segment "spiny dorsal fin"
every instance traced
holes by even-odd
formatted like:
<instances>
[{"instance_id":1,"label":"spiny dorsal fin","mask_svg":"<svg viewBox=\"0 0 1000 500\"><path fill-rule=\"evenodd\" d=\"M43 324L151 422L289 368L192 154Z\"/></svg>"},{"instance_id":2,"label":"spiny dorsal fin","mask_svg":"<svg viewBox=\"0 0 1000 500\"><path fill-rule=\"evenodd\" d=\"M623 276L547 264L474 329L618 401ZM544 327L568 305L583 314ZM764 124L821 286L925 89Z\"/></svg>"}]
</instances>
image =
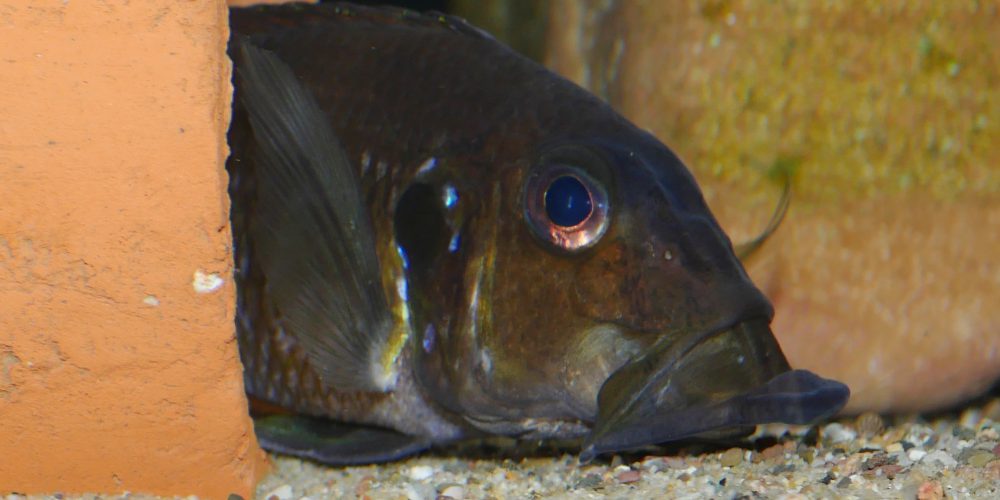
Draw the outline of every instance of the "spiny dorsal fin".
<instances>
[{"instance_id":1,"label":"spiny dorsal fin","mask_svg":"<svg viewBox=\"0 0 1000 500\"><path fill-rule=\"evenodd\" d=\"M237 40L236 68L239 103L246 109L258 153L253 159L257 177L257 220L248 228L254 244L255 259L265 275L270 294L280 314L282 327L297 340L326 385L340 389L387 390L394 382L379 360L390 333L392 319L381 287L372 226L365 209L357 173L348 160L330 124L310 92L297 80L290 68L274 54L255 47L248 40Z\"/></svg>"},{"instance_id":2,"label":"spiny dorsal fin","mask_svg":"<svg viewBox=\"0 0 1000 500\"><path fill-rule=\"evenodd\" d=\"M300 29L311 24L325 24L336 22L368 23L381 26L393 25L432 30L445 30L463 35L490 40L495 40L492 35L476 27L459 17L435 11L418 12L404 8L389 6L367 6L342 2L326 2L317 4L293 3L270 5L258 5L242 8L232 8L230 16L231 24L236 32L246 35L253 35L270 32L276 29Z\"/></svg>"}]
</instances>

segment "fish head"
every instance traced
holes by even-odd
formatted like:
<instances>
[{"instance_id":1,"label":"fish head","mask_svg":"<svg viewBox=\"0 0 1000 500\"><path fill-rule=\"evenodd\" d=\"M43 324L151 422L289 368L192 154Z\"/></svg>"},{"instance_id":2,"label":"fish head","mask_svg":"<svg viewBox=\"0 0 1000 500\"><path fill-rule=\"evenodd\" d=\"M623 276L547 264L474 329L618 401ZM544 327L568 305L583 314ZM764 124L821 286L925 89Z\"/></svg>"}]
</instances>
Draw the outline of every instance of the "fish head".
<instances>
[{"instance_id":1,"label":"fish head","mask_svg":"<svg viewBox=\"0 0 1000 500\"><path fill-rule=\"evenodd\" d=\"M682 162L653 136L629 126L623 132L567 137L541 143L535 154L466 184L462 221L452 220L444 226L460 229L461 247L449 263L426 276L422 298L413 302L417 376L432 399L482 431L524 437L586 437L589 454L619 450L695 436L719 436L744 432L763 422L807 423L834 414L847 402L848 387L801 370L791 370L769 326L774 312L770 302L750 280L725 233L711 214L694 180Z\"/></svg>"}]
</instances>

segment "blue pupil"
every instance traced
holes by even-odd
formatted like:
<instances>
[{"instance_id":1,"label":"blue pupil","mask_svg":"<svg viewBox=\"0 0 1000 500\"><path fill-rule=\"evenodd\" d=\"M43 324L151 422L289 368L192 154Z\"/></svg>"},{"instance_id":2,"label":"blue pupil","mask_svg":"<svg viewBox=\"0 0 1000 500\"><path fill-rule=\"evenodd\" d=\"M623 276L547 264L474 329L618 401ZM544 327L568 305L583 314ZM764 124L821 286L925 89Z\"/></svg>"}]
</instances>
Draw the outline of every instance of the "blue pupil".
<instances>
[{"instance_id":1,"label":"blue pupil","mask_svg":"<svg viewBox=\"0 0 1000 500\"><path fill-rule=\"evenodd\" d=\"M554 180L545 192L545 210L550 220L558 226L567 227L575 226L586 220L592 212L592 200L588 190L579 179L571 176L563 176Z\"/></svg>"}]
</instances>

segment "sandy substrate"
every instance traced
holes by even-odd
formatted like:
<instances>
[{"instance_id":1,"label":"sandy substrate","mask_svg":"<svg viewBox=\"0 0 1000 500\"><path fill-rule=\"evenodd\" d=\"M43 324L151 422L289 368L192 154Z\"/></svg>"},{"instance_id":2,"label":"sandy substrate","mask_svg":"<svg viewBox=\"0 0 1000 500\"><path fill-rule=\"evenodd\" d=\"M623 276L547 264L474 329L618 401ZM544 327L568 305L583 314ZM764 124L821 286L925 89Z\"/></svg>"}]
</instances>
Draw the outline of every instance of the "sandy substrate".
<instances>
[{"instance_id":1,"label":"sandy substrate","mask_svg":"<svg viewBox=\"0 0 1000 500\"><path fill-rule=\"evenodd\" d=\"M900 417L888 421L871 414L814 427L767 426L736 448L698 445L662 450L657 454L607 457L589 464L579 465L574 455L545 448L497 448L501 443L488 443L482 447L453 448L393 464L335 469L284 457L274 457L275 470L257 489L258 498L270 500L337 498L403 499L482 498L788 498L1000 498L1000 398L991 398L958 412L932 418ZM127 494L112 496L29 496L25 498L145 499L154 497ZM10 495L6 500L22 500L24 496Z\"/></svg>"}]
</instances>

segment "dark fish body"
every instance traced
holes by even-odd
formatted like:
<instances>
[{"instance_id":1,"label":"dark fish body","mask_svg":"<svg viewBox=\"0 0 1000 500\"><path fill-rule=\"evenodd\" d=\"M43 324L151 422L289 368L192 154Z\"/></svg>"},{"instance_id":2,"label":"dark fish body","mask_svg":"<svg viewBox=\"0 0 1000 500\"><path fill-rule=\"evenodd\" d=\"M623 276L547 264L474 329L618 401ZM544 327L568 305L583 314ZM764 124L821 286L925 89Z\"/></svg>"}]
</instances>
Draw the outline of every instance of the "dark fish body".
<instances>
[{"instance_id":1,"label":"dark fish body","mask_svg":"<svg viewBox=\"0 0 1000 500\"><path fill-rule=\"evenodd\" d=\"M392 459L431 444L490 433L521 437L586 437L589 455L773 421L804 422L832 414L847 401L846 386L789 368L769 329L772 307L750 281L686 168L668 148L618 115L603 102L459 20L433 14L326 4L234 9L231 18L236 93L229 162L239 298L238 333L249 395L298 414L379 427L345 445L344 434L324 435L322 424L258 427L265 447L336 463Z\"/></svg>"}]
</instances>

